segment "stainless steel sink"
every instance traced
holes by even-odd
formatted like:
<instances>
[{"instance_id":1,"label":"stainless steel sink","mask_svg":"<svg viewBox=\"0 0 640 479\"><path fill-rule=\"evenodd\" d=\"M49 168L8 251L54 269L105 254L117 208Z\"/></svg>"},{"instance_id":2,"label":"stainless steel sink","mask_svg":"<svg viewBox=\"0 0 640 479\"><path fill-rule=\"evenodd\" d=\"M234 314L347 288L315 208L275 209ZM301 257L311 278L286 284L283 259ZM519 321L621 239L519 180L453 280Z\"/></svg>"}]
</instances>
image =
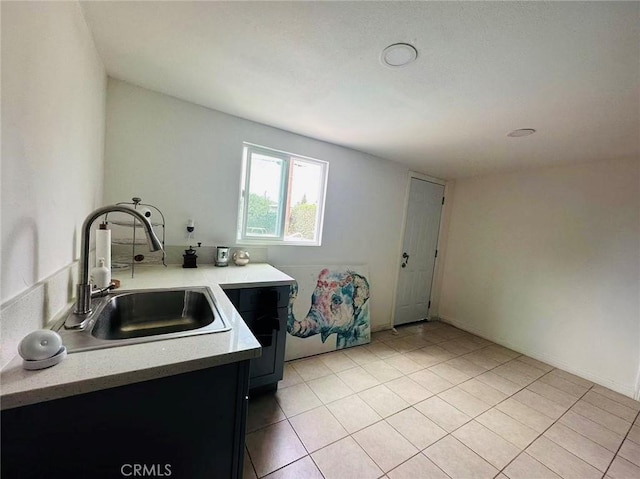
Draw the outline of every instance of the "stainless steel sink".
<instances>
[{"instance_id":1,"label":"stainless steel sink","mask_svg":"<svg viewBox=\"0 0 640 479\"><path fill-rule=\"evenodd\" d=\"M228 331L229 327L218 310L210 289L206 287L180 288L126 291L109 294L105 297L93 301L93 309L83 329L66 329L64 325L66 317L53 328L62 336L64 344L69 352L97 349L210 333Z\"/></svg>"}]
</instances>

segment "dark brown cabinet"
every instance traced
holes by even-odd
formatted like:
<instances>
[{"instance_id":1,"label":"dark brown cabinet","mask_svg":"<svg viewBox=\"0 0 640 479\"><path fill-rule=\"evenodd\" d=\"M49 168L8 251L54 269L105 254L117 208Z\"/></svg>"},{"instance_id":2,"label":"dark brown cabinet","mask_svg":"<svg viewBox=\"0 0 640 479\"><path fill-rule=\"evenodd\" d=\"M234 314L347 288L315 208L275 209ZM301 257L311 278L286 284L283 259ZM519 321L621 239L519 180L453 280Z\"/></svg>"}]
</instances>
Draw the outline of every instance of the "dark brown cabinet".
<instances>
[{"instance_id":1,"label":"dark brown cabinet","mask_svg":"<svg viewBox=\"0 0 640 479\"><path fill-rule=\"evenodd\" d=\"M277 383L283 378L283 373L289 298L290 286L269 287L236 289L224 289L230 300L261 345L263 355L250 361L250 391L254 393L277 389Z\"/></svg>"}]
</instances>

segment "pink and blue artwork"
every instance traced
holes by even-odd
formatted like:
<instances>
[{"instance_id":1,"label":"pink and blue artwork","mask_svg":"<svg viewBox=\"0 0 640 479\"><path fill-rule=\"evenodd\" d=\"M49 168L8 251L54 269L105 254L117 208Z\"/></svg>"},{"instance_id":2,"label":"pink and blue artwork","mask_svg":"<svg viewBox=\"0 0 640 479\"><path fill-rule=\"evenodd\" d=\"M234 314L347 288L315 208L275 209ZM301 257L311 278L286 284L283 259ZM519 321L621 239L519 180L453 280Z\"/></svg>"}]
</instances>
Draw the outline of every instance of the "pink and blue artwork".
<instances>
[{"instance_id":1,"label":"pink and blue artwork","mask_svg":"<svg viewBox=\"0 0 640 479\"><path fill-rule=\"evenodd\" d=\"M287 342L285 358L289 360L344 348L370 343L370 319L369 312L370 290L369 282L366 277L366 266L336 266L324 267L294 266L278 268L296 279L296 283L291 289L287 330Z\"/></svg>"}]
</instances>

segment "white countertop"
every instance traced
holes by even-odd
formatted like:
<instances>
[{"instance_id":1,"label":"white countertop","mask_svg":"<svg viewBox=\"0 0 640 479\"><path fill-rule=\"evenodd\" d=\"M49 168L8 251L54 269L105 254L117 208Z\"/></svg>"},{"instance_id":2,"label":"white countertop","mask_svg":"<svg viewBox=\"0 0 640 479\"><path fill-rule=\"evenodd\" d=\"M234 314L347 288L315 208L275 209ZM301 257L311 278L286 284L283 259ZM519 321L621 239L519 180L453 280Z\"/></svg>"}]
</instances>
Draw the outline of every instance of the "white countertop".
<instances>
[{"instance_id":1,"label":"white countertop","mask_svg":"<svg viewBox=\"0 0 640 479\"><path fill-rule=\"evenodd\" d=\"M250 264L242 267L232 266L219 268L212 265L200 265L195 269L183 269L180 265L160 266L136 266L134 278L130 278L130 270L114 274L121 282L120 290L190 286L207 286L211 289L220 312L231 327L230 331L68 354L66 359L56 366L38 371L27 371L22 368L22 359L17 355L0 373L1 392L0 401L1 409L6 409L177 374L259 357L261 347L220 287L237 288L288 285L293 283L293 279L268 264Z\"/></svg>"}]
</instances>

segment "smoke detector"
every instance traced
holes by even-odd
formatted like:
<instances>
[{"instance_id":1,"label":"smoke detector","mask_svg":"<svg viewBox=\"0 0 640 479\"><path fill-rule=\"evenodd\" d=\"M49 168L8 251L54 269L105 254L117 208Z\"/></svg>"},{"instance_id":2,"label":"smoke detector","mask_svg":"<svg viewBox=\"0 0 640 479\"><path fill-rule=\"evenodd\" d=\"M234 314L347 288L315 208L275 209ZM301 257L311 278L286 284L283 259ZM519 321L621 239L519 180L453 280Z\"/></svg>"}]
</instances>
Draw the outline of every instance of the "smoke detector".
<instances>
[{"instance_id":1,"label":"smoke detector","mask_svg":"<svg viewBox=\"0 0 640 479\"><path fill-rule=\"evenodd\" d=\"M384 49L381 55L381 62L387 66L395 68L406 66L416 60L418 56L418 52L416 48L409 44L405 43L397 43L389 46Z\"/></svg>"}]
</instances>

